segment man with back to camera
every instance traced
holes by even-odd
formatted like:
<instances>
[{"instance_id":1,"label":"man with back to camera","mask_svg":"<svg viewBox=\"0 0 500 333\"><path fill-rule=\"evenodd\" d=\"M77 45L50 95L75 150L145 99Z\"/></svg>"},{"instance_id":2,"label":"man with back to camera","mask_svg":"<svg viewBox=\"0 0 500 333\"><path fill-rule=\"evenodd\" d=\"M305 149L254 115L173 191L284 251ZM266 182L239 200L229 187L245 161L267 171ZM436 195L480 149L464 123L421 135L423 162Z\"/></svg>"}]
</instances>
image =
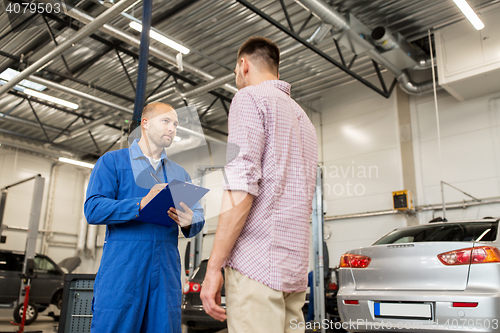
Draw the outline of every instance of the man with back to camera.
<instances>
[{"instance_id":1,"label":"man with back to camera","mask_svg":"<svg viewBox=\"0 0 500 333\"><path fill-rule=\"evenodd\" d=\"M141 210L173 179L191 182L189 174L179 165L167 158L164 148L169 147L175 137L178 123L177 114L171 106L163 103L151 103L143 109L141 123L142 136L140 140L135 140L130 147L106 153L97 162L91 174L87 191L87 197L84 207L85 216L89 224L107 224L105 242L99 270L96 277L92 305L93 315L91 333L109 332L138 333L148 332L181 333L181 300L180 261L177 244L179 225L185 237L193 237L203 228L204 220L203 211L199 203L191 209L181 202L182 209L169 208L168 214L177 224L170 227L138 221Z\"/></svg>"},{"instance_id":2,"label":"man with back to camera","mask_svg":"<svg viewBox=\"0 0 500 333\"><path fill-rule=\"evenodd\" d=\"M204 310L214 318L221 321L226 319L226 312L220 305L223 280L220 266L225 266L225 281L227 320L229 333L269 333L292 332L290 321L303 322L302 308L305 298L309 257L310 218L315 187L317 160L317 139L314 127L302 108L290 98L290 84L278 80L279 49L272 41L261 37L251 37L239 48L235 72L238 91L233 98L230 109L228 124L229 133L228 142L238 145L241 151L233 161L229 161L225 168L226 179L220 215L214 243L201 293Z\"/></svg>"}]
</instances>

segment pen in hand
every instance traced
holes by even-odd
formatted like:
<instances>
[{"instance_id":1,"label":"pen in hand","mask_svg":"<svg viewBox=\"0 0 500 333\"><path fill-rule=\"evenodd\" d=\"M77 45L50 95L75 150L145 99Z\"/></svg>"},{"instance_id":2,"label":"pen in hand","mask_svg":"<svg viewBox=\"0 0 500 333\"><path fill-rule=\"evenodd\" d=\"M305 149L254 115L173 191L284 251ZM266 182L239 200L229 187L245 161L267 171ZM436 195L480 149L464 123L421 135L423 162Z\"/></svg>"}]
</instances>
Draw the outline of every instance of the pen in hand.
<instances>
[{"instance_id":1,"label":"pen in hand","mask_svg":"<svg viewBox=\"0 0 500 333\"><path fill-rule=\"evenodd\" d=\"M160 179L152 172L150 172L150 174L157 183L161 183Z\"/></svg>"},{"instance_id":2,"label":"pen in hand","mask_svg":"<svg viewBox=\"0 0 500 333\"><path fill-rule=\"evenodd\" d=\"M142 199L140 203L140 210L144 208L158 193L164 189L167 185L166 183L162 183L154 173L150 172L150 174L157 183L157 184L152 187L148 194L144 197Z\"/></svg>"}]
</instances>

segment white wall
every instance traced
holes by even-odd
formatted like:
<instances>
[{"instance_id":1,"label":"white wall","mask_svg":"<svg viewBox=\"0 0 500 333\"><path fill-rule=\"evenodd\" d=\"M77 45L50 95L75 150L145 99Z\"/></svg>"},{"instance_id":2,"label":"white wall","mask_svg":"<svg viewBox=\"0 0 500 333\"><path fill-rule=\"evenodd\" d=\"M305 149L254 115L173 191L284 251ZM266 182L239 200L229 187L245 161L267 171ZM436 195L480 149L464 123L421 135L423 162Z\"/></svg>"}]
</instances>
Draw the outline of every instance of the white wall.
<instances>
[{"instance_id":1,"label":"white wall","mask_svg":"<svg viewBox=\"0 0 500 333\"><path fill-rule=\"evenodd\" d=\"M443 180L480 199L500 196L500 93L460 102L444 91L438 91L438 104L440 123L442 157L440 162L437 135L437 123L433 95L429 94L411 98L412 128L414 143L415 164L417 172L418 203L423 204L441 204L441 198L440 184L441 174ZM500 205L487 205L468 208L464 210L451 210L446 213L448 219L475 219L487 216L500 216ZM446 202L456 202L472 199L457 191L445 185L445 196ZM422 223L428 221L433 216L432 212L419 215ZM442 216L442 212L438 211L435 216Z\"/></svg>"},{"instance_id":2,"label":"white wall","mask_svg":"<svg viewBox=\"0 0 500 333\"><path fill-rule=\"evenodd\" d=\"M45 254L51 257L54 261L59 262L68 257L76 256L76 244L78 229L78 222L83 213L84 190L83 188L86 175L90 170L62 164L54 170L55 183L53 188L50 192L51 168L55 160L40 157L30 154L4 148L0 148L0 188L12 184L40 173L45 179L42 209L39 225L39 230L49 230L57 232L46 240L50 243ZM28 228L29 218L34 187L34 182L30 181L9 189L3 224L12 227ZM3 235L7 236L6 244L0 244L0 248L19 251L24 251L26 242L26 231L4 230ZM42 234L40 232L36 249L37 253L42 253ZM83 266L94 266L94 260L82 257L84 262ZM52 204L48 205L49 194L54 196ZM57 234L59 231L70 235Z\"/></svg>"},{"instance_id":3,"label":"white wall","mask_svg":"<svg viewBox=\"0 0 500 333\"><path fill-rule=\"evenodd\" d=\"M392 191L403 190L401 155L400 155L396 93L388 100L358 82L339 87L325 94L314 103L314 107L321 111L321 124L313 117L315 125L318 129L320 148L320 163L323 169L324 197L326 204L326 216L332 216L392 209ZM341 255L348 250L369 245L386 233L398 227L406 225L406 217L399 215L338 220L325 223L325 235L332 234L327 241L329 251L330 267L338 266Z\"/></svg>"},{"instance_id":4,"label":"white wall","mask_svg":"<svg viewBox=\"0 0 500 333\"><path fill-rule=\"evenodd\" d=\"M0 187L4 187L15 183L24 179L32 177L38 174L45 178L45 183L41 217L45 215L46 207L46 201L48 190L48 179L50 175L51 165L51 161L41 158L28 155L0 147ZM4 226L28 228L28 226L34 186L34 182L30 181L23 184L13 187L8 190L8 194L3 222ZM0 244L0 249L7 249L24 251L27 233L23 231L14 231L7 230L2 233L8 238L6 244ZM37 247L38 252L41 247ZM38 244L42 243L39 240Z\"/></svg>"}]
</instances>

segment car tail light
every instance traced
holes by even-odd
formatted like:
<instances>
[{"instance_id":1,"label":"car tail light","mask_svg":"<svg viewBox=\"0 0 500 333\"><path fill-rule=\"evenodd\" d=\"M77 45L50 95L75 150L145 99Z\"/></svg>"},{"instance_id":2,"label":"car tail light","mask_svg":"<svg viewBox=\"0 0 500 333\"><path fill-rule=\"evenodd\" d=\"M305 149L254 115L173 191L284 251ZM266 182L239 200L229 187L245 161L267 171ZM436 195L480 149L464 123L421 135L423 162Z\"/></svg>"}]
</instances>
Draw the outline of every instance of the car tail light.
<instances>
[{"instance_id":1,"label":"car tail light","mask_svg":"<svg viewBox=\"0 0 500 333\"><path fill-rule=\"evenodd\" d=\"M328 289L331 290L336 290L338 289L338 285L335 283L329 283L328 285Z\"/></svg>"},{"instance_id":2,"label":"car tail light","mask_svg":"<svg viewBox=\"0 0 500 333\"><path fill-rule=\"evenodd\" d=\"M371 258L366 256L350 254L351 253L346 253L341 256L340 263L340 267L362 268L367 268L371 261Z\"/></svg>"},{"instance_id":3,"label":"car tail light","mask_svg":"<svg viewBox=\"0 0 500 333\"><path fill-rule=\"evenodd\" d=\"M199 293L201 290L201 285L198 283L190 282L186 282L183 288L183 292L184 294L193 293Z\"/></svg>"},{"instance_id":4,"label":"car tail light","mask_svg":"<svg viewBox=\"0 0 500 333\"><path fill-rule=\"evenodd\" d=\"M446 252L438 255L438 259L445 265L456 265L473 264L493 262L500 262L500 251L498 248L489 246L480 246L482 247L468 248Z\"/></svg>"},{"instance_id":5,"label":"car tail light","mask_svg":"<svg viewBox=\"0 0 500 333\"><path fill-rule=\"evenodd\" d=\"M359 304L358 300L344 300L344 304L349 305L357 305Z\"/></svg>"},{"instance_id":6,"label":"car tail light","mask_svg":"<svg viewBox=\"0 0 500 333\"><path fill-rule=\"evenodd\" d=\"M478 305L478 303L476 302L453 302L453 307L477 307Z\"/></svg>"}]
</instances>

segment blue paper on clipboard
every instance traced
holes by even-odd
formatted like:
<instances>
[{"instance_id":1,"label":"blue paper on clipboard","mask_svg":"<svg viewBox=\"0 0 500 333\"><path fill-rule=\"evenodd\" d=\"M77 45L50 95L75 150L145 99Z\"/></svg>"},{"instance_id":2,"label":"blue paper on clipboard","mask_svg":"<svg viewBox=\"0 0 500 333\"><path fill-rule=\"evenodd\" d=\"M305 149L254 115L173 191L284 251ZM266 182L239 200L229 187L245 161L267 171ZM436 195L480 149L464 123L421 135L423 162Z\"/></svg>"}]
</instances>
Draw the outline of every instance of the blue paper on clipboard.
<instances>
[{"instance_id":1,"label":"blue paper on clipboard","mask_svg":"<svg viewBox=\"0 0 500 333\"><path fill-rule=\"evenodd\" d=\"M192 209L199 200L210 191L209 189L174 179L161 191L140 211L139 215L135 220L167 226L176 225L175 221L170 218L167 211L172 207L180 210L184 210L180 204L182 202Z\"/></svg>"}]
</instances>

